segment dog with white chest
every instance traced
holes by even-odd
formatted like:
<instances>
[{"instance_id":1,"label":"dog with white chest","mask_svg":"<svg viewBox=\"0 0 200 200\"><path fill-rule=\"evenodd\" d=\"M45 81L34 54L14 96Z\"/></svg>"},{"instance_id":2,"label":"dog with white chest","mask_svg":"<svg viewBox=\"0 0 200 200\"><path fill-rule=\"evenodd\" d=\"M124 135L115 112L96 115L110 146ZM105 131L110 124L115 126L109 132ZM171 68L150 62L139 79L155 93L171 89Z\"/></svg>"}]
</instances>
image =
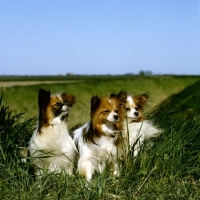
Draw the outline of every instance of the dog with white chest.
<instances>
[{"instance_id":1,"label":"dog with white chest","mask_svg":"<svg viewBox=\"0 0 200 200\"><path fill-rule=\"evenodd\" d=\"M118 173L118 166L117 161L118 151L117 149L120 142L119 133L122 128L122 126L124 119L124 108L126 100L126 95L122 94L117 95L119 96L112 97L106 98L108 97L100 98L97 96L93 96L91 99L91 121L85 124L79 128L73 131L73 139L76 145L79 152L78 165L78 172L83 176L89 181L90 181L94 173L102 173L107 164L109 169L109 170L116 174Z\"/></svg>"},{"instance_id":2,"label":"dog with white chest","mask_svg":"<svg viewBox=\"0 0 200 200\"><path fill-rule=\"evenodd\" d=\"M133 96L134 95L128 95L127 98L126 105L125 107L127 120L125 121L126 127L123 132L123 137L129 140L129 145L130 147L133 151L133 155L136 156L139 152L145 140L152 138L158 137L162 132L162 130L156 127L153 123L153 121L146 119L146 118L143 113L144 107L149 97L149 95L145 93L137 95Z\"/></svg>"},{"instance_id":3,"label":"dog with white chest","mask_svg":"<svg viewBox=\"0 0 200 200\"><path fill-rule=\"evenodd\" d=\"M41 175L44 171L51 172L61 173L63 171L66 173L71 174L73 173L74 165L76 158L77 154L77 150L73 141L68 132L67 119L70 111L75 101L75 97L73 95L66 93L51 95L50 92L43 89L39 89L38 99L39 115L37 128L34 132L30 140L29 145L29 154L33 161L35 168L35 175Z\"/></svg>"},{"instance_id":4,"label":"dog with white chest","mask_svg":"<svg viewBox=\"0 0 200 200\"><path fill-rule=\"evenodd\" d=\"M158 137L161 134L162 130L156 127L151 120L146 119L146 118L143 113L144 109L144 107L149 97L149 95L145 93L137 95L127 95L127 97L125 105L125 109L124 124L123 122L124 127L122 130L123 145L119 146L119 151L121 156L126 156L129 151L133 151L134 158L138 154L145 140L152 138ZM112 97L116 96L116 94L111 94L110 97Z\"/></svg>"}]
</instances>

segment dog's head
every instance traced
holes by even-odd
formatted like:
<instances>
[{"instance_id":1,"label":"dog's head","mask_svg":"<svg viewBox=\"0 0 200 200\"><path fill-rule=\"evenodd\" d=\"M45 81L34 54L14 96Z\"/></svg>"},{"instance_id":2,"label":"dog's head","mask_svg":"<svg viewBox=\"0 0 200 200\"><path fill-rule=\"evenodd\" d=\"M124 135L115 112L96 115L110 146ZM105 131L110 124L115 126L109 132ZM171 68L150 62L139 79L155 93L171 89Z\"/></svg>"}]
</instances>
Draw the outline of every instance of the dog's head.
<instances>
[{"instance_id":1,"label":"dog's head","mask_svg":"<svg viewBox=\"0 0 200 200\"><path fill-rule=\"evenodd\" d=\"M110 98L115 100L116 102L117 100L118 107L118 111L119 119L120 119L118 123L117 124L119 130L122 130L123 128L123 123L125 115L126 114L125 109L127 97L127 92L123 91L121 91L117 94L113 93L110 95Z\"/></svg>"},{"instance_id":2,"label":"dog's head","mask_svg":"<svg viewBox=\"0 0 200 200\"><path fill-rule=\"evenodd\" d=\"M124 109L123 105L125 105L126 100L126 96L125 98L121 97L124 96L121 94L119 95L113 96L100 98L97 96L93 96L91 99L91 120L90 127L88 131L85 131L83 136L85 141L89 141L94 143L95 139L101 137L101 135L110 135L110 136L114 134L120 130L118 124L122 124L124 117L124 112L123 114Z\"/></svg>"},{"instance_id":3,"label":"dog's head","mask_svg":"<svg viewBox=\"0 0 200 200\"><path fill-rule=\"evenodd\" d=\"M142 94L135 96L128 95L127 98L126 104L125 108L127 117L129 121L129 122L134 121L142 121L140 120L144 119L143 112L144 107L149 96L149 95L145 93L143 94Z\"/></svg>"},{"instance_id":4,"label":"dog's head","mask_svg":"<svg viewBox=\"0 0 200 200\"><path fill-rule=\"evenodd\" d=\"M118 103L115 99L105 98L100 98L97 96L93 96L91 100L91 117L93 124L107 124L105 123L115 124L119 121L118 108Z\"/></svg>"},{"instance_id":5,"label":"dog's head","mask_svg":"<svg viewBox=\"0 0 200 200\"><path fill-rule=\"evenodd\" d=\"M75 101L75 97L73 95L65 93L51 95L50 91L47 91L43 89L40 89L39 92L38 97L39 115L39 119L41 123L41 126L47 126L55 119L61 120L65 120L67 117Z\"/></svg>"}]
</instances>

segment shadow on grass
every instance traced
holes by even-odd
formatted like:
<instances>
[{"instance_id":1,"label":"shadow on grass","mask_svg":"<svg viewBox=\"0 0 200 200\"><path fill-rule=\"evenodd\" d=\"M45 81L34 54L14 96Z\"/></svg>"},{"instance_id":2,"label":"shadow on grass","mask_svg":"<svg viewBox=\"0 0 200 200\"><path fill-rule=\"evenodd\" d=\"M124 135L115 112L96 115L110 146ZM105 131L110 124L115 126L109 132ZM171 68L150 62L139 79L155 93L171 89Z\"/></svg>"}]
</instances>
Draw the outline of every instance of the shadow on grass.
<instances>
[{"instance_id":1,"label":"shadow on grass","mask_svg":"<svg viewBox=\"0 0 200 200\"><path fill-rule=\"evenodd\" d=\"M195 120L195 119L199 118L200 104L200 81L198 81L193 84L187 87L180 92L172 95L164 101L158 106L152 110L147 114L149 118L156 118L158 121L158 123L163 121L167 121L167 125L172 124L173 124L175 120L179 120L184 121L188 118L191 118L191 120Z\"/></svg>"}]
</instances>

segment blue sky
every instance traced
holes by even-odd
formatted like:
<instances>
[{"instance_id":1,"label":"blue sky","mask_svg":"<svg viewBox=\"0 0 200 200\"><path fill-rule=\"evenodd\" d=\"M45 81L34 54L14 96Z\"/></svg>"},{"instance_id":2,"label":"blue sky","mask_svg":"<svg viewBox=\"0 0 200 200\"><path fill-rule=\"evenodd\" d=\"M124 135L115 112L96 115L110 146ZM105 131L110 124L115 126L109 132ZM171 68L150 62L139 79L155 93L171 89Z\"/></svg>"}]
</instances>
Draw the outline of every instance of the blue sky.
<instances>
[{"instance_id":1,"label":"blue sky","mask_svg":"<svg viewBox=\"0 0 200 200\"><path fill-rule=\"evenodd\" d=\"M200 75L200 0L93 0L0 0L0 75L54 75L70 73L79 74L123 74L132 73L136 74L142 71L151 71L155 74L185 74Z\"/></svg>"}]
</instances>

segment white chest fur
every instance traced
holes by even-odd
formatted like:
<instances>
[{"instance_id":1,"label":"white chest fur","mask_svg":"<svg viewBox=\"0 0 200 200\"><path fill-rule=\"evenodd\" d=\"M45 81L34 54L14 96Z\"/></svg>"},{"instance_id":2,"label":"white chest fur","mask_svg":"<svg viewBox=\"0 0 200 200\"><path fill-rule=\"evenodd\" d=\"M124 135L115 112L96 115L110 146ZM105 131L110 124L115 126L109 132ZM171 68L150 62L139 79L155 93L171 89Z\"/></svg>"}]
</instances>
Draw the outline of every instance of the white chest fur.
<instances>
[{"instance_id":1,"label":"white chest fur","mask_svg":"<svg viewBox=\"0 0 200 200\"><path fill-rule=\"evenodd\" d=\"M116 163L117 155L117 148L115 144L117 138L117 134L115 137L112 137L108 134L100 136L100 138L95 138L95 143L86 143L83 139L83 130L89 126L89 123L83 126L75 131L74 134L74 140L75 142L78 146L79 151L78 170L81 175L85 176L86 179L89 180L93 177L92 176L95 172L100 173L105 169L106 164L108 164L111 171L115 171L117 167L117 161ZM106 131L110 130L106 128Z\"/></svg>"},{"instance_id":2,"label":"white chest fur","mask_svg":"<svg viewBox=\"0 0 200 200\"><path fill-rule=\"evenodd\" d=\"M39 168L51 171L56 171L60 172L62 167L67 173L71 174L73 170L73 166L76 156L77 151L73 141L71 137L69 136L67 127L66 123L61 121L60 123L55 123L47 127L43 127L41 130L41 133L38 133L36 129L30 141L29 148L30 154L34 159L33 158L33 163ZM41 174L41 170L37 172Z\"/></svg>"}]
</instances>

